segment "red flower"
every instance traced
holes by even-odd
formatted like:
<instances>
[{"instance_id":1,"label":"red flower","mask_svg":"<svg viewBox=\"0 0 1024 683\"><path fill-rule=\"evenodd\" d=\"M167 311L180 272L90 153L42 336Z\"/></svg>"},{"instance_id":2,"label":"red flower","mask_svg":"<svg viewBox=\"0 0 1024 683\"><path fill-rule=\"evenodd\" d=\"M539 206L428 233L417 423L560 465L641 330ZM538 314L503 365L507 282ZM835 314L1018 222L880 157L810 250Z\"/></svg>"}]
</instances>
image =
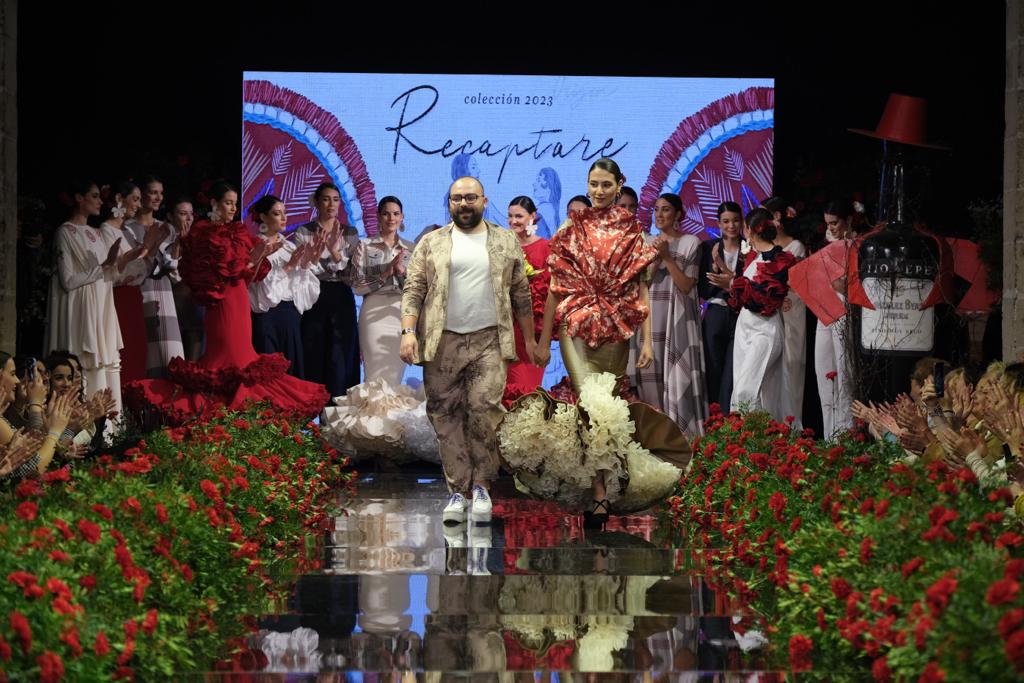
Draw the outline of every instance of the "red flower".
<instances>
[{"instance_id":1,"label":"red flower","mask_svg":"<svg viewBox=\"0 0 1024 683\"><path fill-rule=\"evenodd\" d=\"M825 608L819 607L816 613L816 619L818 627L821 631L826 631L828 626L824 609Z\"/></svg>"},{"instance_id":2,"label":"red flower","mask_svg":"<svg viewBox=\"0 0 1024 683\"><path fill-rule=\"evenodd\" d=\"M923 565L925 561L922 557L915 557L902 565L902 573L905 580L907 578L912 574L918 570Z\"/></svg>"},{"instance_id":3,"label":"red flower","mask_svg":"<svg viewBox=\"0 0 1024 683\"><path fill-rule=\"evenodd\" d=\"M990 585L986 594L986 602L991 605L998 606L1014 601L1017 596L1020 592L1020 583L1014 580L1005 578L995 581Z\"/></svg>"},{"instance_id":4,"label":"red flower","mask_svg":"<svg viewBox=\"0 0 1024 683\"><path fill-rule=\"evenodd\" d=\"M74 535L69 525L63 520L59 518L54 518L54 524L65 540L71 540Z\"/></svg>"},{"instance_id":5,"label":"red flower","mask_svg":"<svg viewBox=\"0 0 1024 683\"><path fill-rule=\"evenodd\" d=\"M16 516L27 521L32 521L36 519L38 512L38 506L33 501L24 501L18 505L15 511Z\"/></svg>"},{"instance_id":6,"label":"red flower","mask_svg":"<svg viewBox=\"0 0 1024 683\"><path fill-rule=\"evenodd\" d=\"M109 521L113 521L113 513L111 509L104 505L99 503L93 504L91 509L97 514Z\"/></svg>"},{"instance_id":7,"label":"red flower","mask_svg":"<svg viewBox=\"0 0 1024 683\"><path fill-rule=\"evenodd\" d=\"M87 575L79 578L79 585L83 588L87 590L91 590L95 588L97 584L97 578L93 575Z\"/></svg>"},{"instance_id":8,"label":"red flower","mask_svg":"<svg viewBox=\"0 0 1024 683\"><path fill-rule=\"evenodd\" d=\"M12 654L12 650L10 646L2 636L0 636L0 658L4 661L10 661Z\"/></svg>"},{"instance_id":9,"label":"red flower","mask_svg":"<svg viewBox=\"0 0 1024 683\"><path fill-rule=\"evenodd\" d=\"M860 559L861 563L866 564L868 563L873 555L873 551L874 541L869 537L865 537L862 541L860 547Z\"/></svg>"},{"instance_id":10,"label":"red flower","mask_svg":"<svg viewBox=\"0 0 1024 683\"><path fill-rule=\"evenodd\" d=\"M49 578L46 583L46 589L56 596L70 600L74 598L69 587L64 581L56 578Z\"/></svg>"},{"instance_id":11,"label":"red flower","mask_svg":"<svg viewBox=\"0 0 1024 683\"><path fill-rule=\"evenodd\" d=\"M1007 658L1011 661L1018 672L1024 671L1024 629L1016 631L1007 638L1004 647Z\"/></svg>"},{"instance_id":12,"label":"red flower","mask_svg":"<svg viewBox=\"0 0 1024 683\"><path fill-rule=\"evenodd\" d=\"M998 548L1009 547L1017 547L1024 544L1024 536L1008 531L999 536L996 540L995 546Z\"/></svg>"},{"instance_id":13,"label":"red flower","mask_svg":"<svg viewBox=\"0 0 1024 683\"><path fill-rule=\"evenodd\" d=\"M74 627L70 627L61 634L60 639L62 641L70 648L74 657L80 657L83 653L83 649L80 642L78 629Z\"/></svg>"},{"instance_id":14,"label":"red flower","mask_svg":"<svg viewBox=\"0 0 1024 683\"><path fill-rule=\"evenodd\" d=\"M783 522L782 513L786 509L787 501L785 495L780 492L776 491L771 496L769 500L768 507L774 514L775 519L780 522Z\"/></svg>"},{"instance_id":15,"label":"red flower","mask_svg":"<svg viewBox=\"0 0 1024 683\"><path fill-rule=\"evenodd\" d=\"M99 631L96 636L93 650L96 655L101 657L109 654L111 649L107 637L103 631Z\"/></svg>"},{"instance_id":16,"label":"red flower","mask_svg":"<svg viewBox=\"0 0 1024 683\"><path fill-rule=\"evenodd\" d=\"M991 502L996 502L1001 501L1008 506L1012 506L1014 499L1012 492L1007 487L1002 487L993 491L989 494L988 499Z\"/></svg>"},{"instance_id":17,"label":"red flower","mask_svg":"<svg viewBox=\"0 0 1024 683\"><path fill-rule=\"evenodd\" d=\"M872 667L872 675L875 680L883 683L887 683L892 680L892 674L885 655L874 660Z\"/></svg>"},{"instance_id":18,"label":"red flower","mask_svg":"<svg viewBox=\"0 0 1024 683\"><path fill-rule=\"evenodd\" d=\"M131 496L124 501L123 506L125 510L130 511L136 515L140 515L142 511L141 505L137 499Z\"/></svg>"},{"instance_id":19,"label":"red flower","mask_svg":"<svg viewBox=\"0 0 1024 683\"><path fill-rule=\"evenodd\" d=\"M203 479L200 483L200 487L203 493L209 498L214 501L220 500L220 493L215 484L210 479Z\"/></svg>"},{"instance_id":20,"label":"red flower","mask_svg":"<svg viewBox=\"0 0 1024 683\"><path fill-rule=\"evenodd\" d=\"M20 498L27 498L40 495L44 492L37 479L25 479L16 487L15 492L16 496Z\"/></svg>"},{"instance_id":21,"label":"red flower","mask_svg":"<svg viewBox=\"0 0 1024 683\"><path fill-rule=\"evenodd\" d=\"M49 558L56 562L63 562L70 561L71 557L66 552L59 550L55 549L49 553Z\"/></svg>"},{"instance_id":22,"label":"red flower","mask_svg":"<svg viewBox=\"0 0 1024 683\"><path fill-rule=\"evenodd\" d=\"M837 371L831 371L826 373L826 379L830 380L834 380L836 379L838 375Z\"/></svg>"},{"instance_id":23,"label":"red flower","mask_svg":"<svg viewBox=\"0 0 1024 683\"><path fill-rule=\"evenodd\" d=\"M55 683L59 681L63 678L65 672L63 662L60 656L46 649L36 660L40 668L40 683Z\"/></svg>"},{"instance_id":24,"label":"red flower","mask_svg":"<svg viewBox=\"0 0 1024 683\"><path fill-rule=\"evenodd\" d=\"M93 544L97 543L101 538L102 532L100 527L92 521L83 518L78 520L77 527L86 542Z\"/></svg>"},{"instance_id":25,"label":"red flower","mask_svg":"<svg viewBox=\"0 0 1024 683\"><path fill-rule=\"evenodd\" d=\"M11 628L20 641L23 653L27 655L31 649L32 643L32 633L28 622L24 615L16 611L12 611L10 615L10 624Z\"/></svg>"},{"instance_id":26,"label":"red flower","mask_svg":"<svg viewBox=\"0 0 1024 683\"><path fill-rule=\"evenodd\" d=\"M940 683L946 680L946 673L934 662L929 662L922 673L918 680L918 683Z\"/></svg>"},{"instance_id":27,"label":"red flower","mask_svg":"<svg viewBox=\"0 0 1024 683\"><path fill-rule=\"evenodd\" d=\"M143 632L148 635L152 635L156 629L158 621L158 613L156 609L149 609L143 621L142 628Z\"/></svg>"},{"instance_id":28,"label":"red flower","mask_svg":"<svg viewBox=\"0 0 1024 683\"><path fill-rule=\"evenodd\" d=\"M52 603L52 609L58 613L67 616L73 615L81 609L81 608L72 604L66 599L62 597L56 597Z\"/></svg>"},{"instance_id":29,"label":"red flower","mask_svg":"<svg viewBox=\"0 0 1024 683\"><path fill-rule=\"evenodd\" d=\"M998 631L1003 640L1008 639L1010 635L1024 623L1024 608L1016 608L1005 613L998 622Z\"/></svg>"},{"instance_id":30,"label":"red flower","mask_svg":"<svg viewBox=\"0 0 1024 683\"><path fill-rule=\"evenodd\" d=\"M924 651L926 644L927 634L931 631L934 624L930 618L924 615L918 622L914 629L915 644L919 651Z\"/></svg>"},{"instance_id":31,"label":"red flower","mask_svg":"<svg viewBox=\"0 0 1024 683\"><path fill-rule=\"evenodd\" d=\"M8 574L8 581L23 589L24 595L29 598L40 597L42 594L42 590L37 583L37 577L33 574L21 571L16 571Z\"/></svg>"},{"instance_id":32,"label":"red flower","mask_svg":"<svg viewBox=\"0 0 1024 683\"><path fill-rule=\"evenodd\" d=\"M836 598L840 600L844 600L852 593L852 587L845 579L837 577L831 580L831 589Z\"/></svg>"},{"instance_id":33,"label":"red flower","mask_svg":"<svg viewBox=\"0 0 1024 683\"><path fill-rule=\"evenodd\" d=\"M65 482L70 480L70 472L69 467L65 466L58 469L52 470L45 473L41 476L42 481L46 483Z\"/></svg>"},{"instance_id":34,"label":"red flower","mask_svg":"<svg viewBox=\"0 0 1024 683\"><path fill-rule=\"evenodd\" d=\"M803 672L810 671L812 667L811 656L813 648L813 642L809 637L797 634L791 637L789 643L789 657L791 669L795 672Z\"/></svg>"},{"instance_id":35,"label":"red flower","mask_svg":"<svg viewBox=\"0 0 1024 683\"><path fill-rule=\"evenodd\" d=\"M159 503L156 503L154 507L158 521L163 524L167 524L169 519L166 507Z\"/></svg>"},{"instance_id":36,"label":"red flower","mask_svg":"<svg viewBox=\"0 0 1024 683\"><path fill-rule=\"evenodd\" d=\"M1004 572L1004 577L1016 580L1019 579L1024 572L1024 559L1017 558L1008 559Z\"/></svg>"},{"instance_id":37,"label":"red flower","mask_svg":"<svg viewBox=\"0 0 1024 683\"><path fill-rule=\"evenodd\" d=\"M951 570L945 574L928 588L926 592L926 600L933 617L939 617L948 605L952 595L955 591L957 587L958 581L952 577L955 570Z\"/></svg>"}]
</instances>

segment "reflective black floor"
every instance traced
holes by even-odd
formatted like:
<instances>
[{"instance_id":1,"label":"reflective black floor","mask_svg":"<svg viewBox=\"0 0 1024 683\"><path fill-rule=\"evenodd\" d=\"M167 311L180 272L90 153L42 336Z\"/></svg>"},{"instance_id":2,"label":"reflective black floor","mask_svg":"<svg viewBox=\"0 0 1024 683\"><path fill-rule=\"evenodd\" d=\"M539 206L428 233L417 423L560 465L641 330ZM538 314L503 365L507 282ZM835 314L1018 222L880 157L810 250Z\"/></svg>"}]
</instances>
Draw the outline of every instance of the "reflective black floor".
<instances>
[{"instance_id":1,"label":"reflective black floor","mask_svg":"<svg viewBox=\"0 0 1024 683\"><path fill-rule=\"evenodd\" d=\"M280 614L263 615L260 635L250 640L253 651L260 651L257 680L305 680L373 683L379 680L499 680L519 683L605 680L638 681L745 680L760 666L755 656L742 654L729 628L731 615L716 612L716 600L691 569L686 549L663 547L655 513L612 517L603 531L584 530L583 516L566 512L553 503L526 499L506 479L495 483L493 521L488 525L443 526L440 516L448 495L439 469L361 476L356 495L325 533L322 570L299 577L293 599Z\"/></svg>"}]
</instances>

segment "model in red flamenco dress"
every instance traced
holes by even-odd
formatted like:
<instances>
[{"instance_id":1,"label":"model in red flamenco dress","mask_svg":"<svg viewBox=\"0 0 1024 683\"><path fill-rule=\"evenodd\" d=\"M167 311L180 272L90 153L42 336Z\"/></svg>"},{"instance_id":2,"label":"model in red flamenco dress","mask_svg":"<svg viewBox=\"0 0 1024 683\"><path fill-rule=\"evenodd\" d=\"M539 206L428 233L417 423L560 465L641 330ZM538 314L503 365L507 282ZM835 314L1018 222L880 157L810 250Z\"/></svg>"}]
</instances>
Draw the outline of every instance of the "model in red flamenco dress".
<instances>
[{"instance_id":1,"label":"model in red flamenco dress","mask_svg":"<svg viewBox=\"0 0 1024 683\"><path fill-rule=\"evenodd\" d=\"M144 411L156 410L168 424L179 424L221 406L240 410L251 402L269 402L278 411L302 417L314 417L330 399L325 387L286 374L290 363L281 353L259 355L252 346L250 308L247 287L250 282L261 280L271 270L263 242L255 239L241 222L218 223L204 220L196 224L182 240L182 255L179 270L197 303L206 306L205 320L206 352L197 363L174 357L168 365L168 379L133 382L125 387L129 407Z\"/></svg>"}]
</instances>

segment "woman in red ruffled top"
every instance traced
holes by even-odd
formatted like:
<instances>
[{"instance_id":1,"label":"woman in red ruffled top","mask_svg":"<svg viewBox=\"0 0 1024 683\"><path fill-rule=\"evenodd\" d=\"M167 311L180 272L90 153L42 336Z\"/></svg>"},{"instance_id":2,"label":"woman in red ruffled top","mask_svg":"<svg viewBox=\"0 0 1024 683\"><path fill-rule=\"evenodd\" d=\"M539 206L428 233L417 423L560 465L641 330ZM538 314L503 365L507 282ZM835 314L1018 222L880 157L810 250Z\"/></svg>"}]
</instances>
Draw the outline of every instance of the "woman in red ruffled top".
<instances>
[{"instance_id":1,"label":"woman in red ruffled top","mask_svg":"<svg viewBox=\"0 0 1024 683\"><path fill-rule=\"evenodd\" d=\"M241 222L233 221L237 209L238 193L228 183L217 183L210 189L212 210L210 220L197 222L182 240L182 254L179 270L197 303L205 306L206 352L197 363L174 357L168 365L168 380L149 380L131 383L126 389L129 406L141 410L155 410L169 423L178 424L221 405L238 410L250 402L268 402L281 412L304 417L314 417L328 400L326 389L321 385L307 382L286 374L290 362L281 354L257 354L252 345L251 323L248 285L265 277L271 269L266 257L282 245L278 240L261 241L254 237Z\"/></svg>"},{"instance_id":2,"label":"woman in red ruffled top","mask_svg":"<svg viewBox=\"0 0 1024 683\"><path fill-rule=\"evenodd\" d=\"M508 227L516 234L529 266L527 271L532 301L536 336L541 333L550 277L547 265L549 254L548 242L536 235L537 208L529 196L518 196L511 201L508 208ZM544 368L534 363L534 358L528 357L522 333L516 325L515 330L516 349L519 360L508 364L505 399L510 400L534 391L542 384Z\"/></svg>"},{"instance_id":3,"label":"woman in red ruffled top","mask_svg":"<svg viewBox=\"0 0 1024 683\"><path fill-rule=\"evenodd\" d=\"M550 290L536 354L537 365L545 366L550 358L550 342L556 314L559 319L559 339L562 356L574 390L579 395L585 377L606 372L614 374L620 387L626 375L630 338L641 328L640 350L636 367L646 368L653 362L653 352L648 297L647 268L658 256L657 248L647 245L642 227L628 210L614 205L625 180L615 160L604 158L593 163L588 174L588 192L594 206L570 213L570 218L549 241ZM591 513L599 521L607 519L609 503L606 499L605 475L608 469L591 462L597 470L593 480L594 507Z\"/></svg>"}]
</instances>

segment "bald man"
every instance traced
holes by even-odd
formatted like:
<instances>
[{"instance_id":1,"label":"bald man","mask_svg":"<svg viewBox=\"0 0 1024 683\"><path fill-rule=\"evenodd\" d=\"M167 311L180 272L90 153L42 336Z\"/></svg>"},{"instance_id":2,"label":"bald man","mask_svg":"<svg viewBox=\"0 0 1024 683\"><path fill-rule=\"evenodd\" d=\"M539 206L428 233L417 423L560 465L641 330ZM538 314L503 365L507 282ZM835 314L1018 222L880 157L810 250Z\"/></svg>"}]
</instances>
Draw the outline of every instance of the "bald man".
<instances>
[{"instance_id":1,"label":"bald man","mask_svg":"<svg viewBox=\"0 0 1024 683\"><path fill-rule=\"evenodd\" d=\"M445 524L459 524L466 521L489 522L491 517L490 483L497 477L499 466L496 430L504 411L501 404L506 378L506 363L517 359L512 319L519 325L531 355L535 344L530 291L526 275L524 254L513 232L482 219L487 203L482 184L473 176L456 179L449 190L449 206L452 222L424 236L416 246L407 269L402 302L402 336L400 354L404 362L422 364L429 417L437 434L442 464L451 496L442 516Z\"/></svg>"}]
</instances>

